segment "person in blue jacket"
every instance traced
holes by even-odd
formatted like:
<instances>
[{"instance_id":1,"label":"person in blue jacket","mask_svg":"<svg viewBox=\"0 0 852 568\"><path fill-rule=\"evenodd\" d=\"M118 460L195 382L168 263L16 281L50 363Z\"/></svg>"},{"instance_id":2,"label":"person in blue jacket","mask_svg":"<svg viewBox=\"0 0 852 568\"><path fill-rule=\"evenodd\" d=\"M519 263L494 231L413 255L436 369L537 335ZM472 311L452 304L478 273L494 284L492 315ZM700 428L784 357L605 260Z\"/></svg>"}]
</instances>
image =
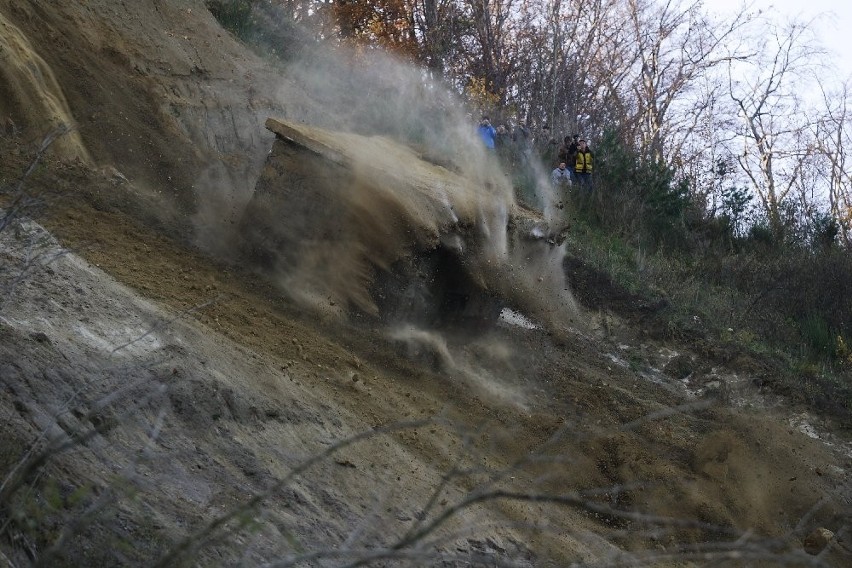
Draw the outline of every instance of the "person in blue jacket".
<instances>
[{"instance_id":1,"label":"person in blue jacket","mask_svg":"<svg viewBox=\"0 0 852 568\"><path fill-rule=\"evenodd\" d=\"M483 116L478 127L477 131L479 135L486 147L491 150L495 150L495 145L496 131L491 124L488 116Z\"/></svg>"}]
</instances>

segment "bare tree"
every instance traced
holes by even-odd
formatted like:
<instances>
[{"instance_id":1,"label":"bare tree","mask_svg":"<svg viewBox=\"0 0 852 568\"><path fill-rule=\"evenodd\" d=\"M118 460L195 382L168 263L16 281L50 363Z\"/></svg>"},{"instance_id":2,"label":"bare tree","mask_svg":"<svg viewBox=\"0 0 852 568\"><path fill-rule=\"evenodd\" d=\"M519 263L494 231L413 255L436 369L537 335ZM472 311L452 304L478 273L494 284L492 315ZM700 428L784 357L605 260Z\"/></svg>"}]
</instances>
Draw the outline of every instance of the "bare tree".
<instances>
[{"instance_id":1,"label":"bare tree","mask_svg":"<svg viewBox=\"0 0 852 568\"><path fill-rule=\"evenodd\" d=\"M613 109L618 109L617 97L613 97L624 78L629 75L631 65L623 62L631 57L624 48L624 35L617 9L620 0L547 0L540 2L523 2L524 13L515 45L520 53L514 85L510 87L514 97L512 101L522 113L538 121L552 124L554 133L584 130L590 134L601 131L596 125L606 122L605 116L623 116Z\"/></svg>"},{"instance_id":2,"label":"bare tree","mask_svg":"<svg viewBox=\"0 0 852 568\"><path fill-rule=\"evenodd\" d=\"M618 0L574 0L570 2L554 3L550 25L553 44L553 53L551 74L554 78L551 92L550 100L542 101L542 110L547 113L550 122L574 131L584 129L592 133L600 130L592 125L601 123L602 110L612 108L614 88L629 73L630 65L624 65L624 59L632 57L624 53L622 40L624 36L622 23L618 17Z\"/></svg>"},{"instance_id":3,"label":"bare tree","mask_svg":"<svg viewBox=\"0 0 852 568\"><path fill-rule=\"evenodd\" d=\"M454 0L407 0L412 21L412 28L420 47L420 56L422 61L437 74L453 75L458 62L463 54L463 40L470 35L470 23L463 15L461 4Z\"/></svg>"},{"instance_id":4,"label":"bare tree","mask_svg":"<svg viewBox=\"0 0 852 568\"><path fill-rule=\"evenodd\" d=\"M685 142L692 136L704 114L710 109L717 92L698 87L715 67L732 60L744 61L750 57L749 49L737 43L736 35L749 21L749 16L741 11L729 21L717 24L705 14L701 3L686 3L675 0L659 3L648 0L626 0L636 53L638 78L633 85L637 105L635 118L638 129L640 155L652 162L671 164L680 154Z\"/></svg>"},{"instance_id":5,"label":"bare tree","mask_svg":"<svg viewBox=\"0 0 852 568\"><path fill-rule=\"evenodd\" d=\"M805 111L804 100L800 92L819 53L812 43L808 23L793 23L780 28L771 25L759 56L746 62L745 66L730 64L729 69L729 93L738 110L739 127L737 132L742 149L737 155L737 161L758 198L773 233L777 238L783 236L785 229L784 206L801 174L803 165L814 156L814 148L805 138L805 134L813 124L813 120Z\"/></svg>"},{"instance_id":6,"label":"bare tree","mask_svg":"<svg viewBox=\"0 0 852 568\"><path fill-rule=\"evenodd\" d=\"M852 145L852 109L850 109L850 83L846 80L834 94L830 93L826 87L820 83L820 88L826 111L822 120L815 125L815 137L816 150L821 161L819 173L827 190L828 208L830 213L838 222L842 238L847 247L852 245L852 164L846 148Z\"/></svg>"}]
</instances>

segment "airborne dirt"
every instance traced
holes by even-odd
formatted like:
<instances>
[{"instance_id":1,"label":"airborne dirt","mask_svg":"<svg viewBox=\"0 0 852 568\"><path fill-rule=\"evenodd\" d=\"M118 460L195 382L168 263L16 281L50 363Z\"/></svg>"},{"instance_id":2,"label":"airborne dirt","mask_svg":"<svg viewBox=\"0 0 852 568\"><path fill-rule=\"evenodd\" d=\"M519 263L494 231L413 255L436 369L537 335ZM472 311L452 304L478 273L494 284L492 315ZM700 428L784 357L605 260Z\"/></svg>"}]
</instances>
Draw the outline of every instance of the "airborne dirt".
<instances>
[{"instance_id":1,"label":"airborne dirt","mask_svg":"<svg viewBox=\"0 0 852 568\"><path fill-rule=\"evenodd\" d=\"M303 565L343 565L404 543L409 565L525 565L706 564L712 557L740 566L751 556L757 565L806 564L814 559L801 550L804 537L820 526L838 535L819 561L832 566L849 565L849 450L840 439L810 436L790 424L791 408L761 399L752 380L772 371L736 354L721 357L709 346L652 341L654 305L643 305L577 260L567 261L565 270L590 324L560 334L503 323L478 333L378 327L372 320L320 318L287 302L276 283L209 252L210 215L246 202L272 137L261 125L269 115L285 115L306 102L278 100L282 79L236 42L195 1L77 2L1 1L0 24L4 28L0 111L4 120L2 184L12 186L31 161L34 147L63 108L80 128L26 183L48 200L38 219L59 242L55 243L28 222L3 232L3 285L11 283L34 249L51 261L5 291L0 323L4 475L40 440L95 428L97 435L48 462L43 473L25 480L35 492L9 501L41 524L12 523L0 546L10 564L151 565L184 538L262 494L258 503L190 557L197 565L260 564L325 549L331 560L308 559ZM352 435L374 434L327 456L290 480L294 467ZM474 502L424 538L406 539L472 495ZM37 54L41 75L55 78L40 83L27 74ZM101 515L74 528L84 505ZM51 482L63 497L64 507L50 506ZM424 420L386 433L375 429ZM83 487L82 506L70 497Z\"/></svg>"}]
</instances>

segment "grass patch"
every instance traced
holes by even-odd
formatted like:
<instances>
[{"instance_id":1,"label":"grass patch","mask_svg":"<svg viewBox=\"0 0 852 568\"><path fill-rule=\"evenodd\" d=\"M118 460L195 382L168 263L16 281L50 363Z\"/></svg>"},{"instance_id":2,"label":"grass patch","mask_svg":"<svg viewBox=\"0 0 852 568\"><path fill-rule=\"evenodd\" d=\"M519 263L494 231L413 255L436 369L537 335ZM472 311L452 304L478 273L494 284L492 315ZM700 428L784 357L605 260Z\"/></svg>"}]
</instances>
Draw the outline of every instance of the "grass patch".
<instances>
[{"instance_id":1,"label":"grass patch","mask_svg":"<svg viewBox=\"0 0 852 568\"><path fill-rule=\"evenodd\" d=\"M611 230L599 223L592 207L574 203L571 228L566 244L568 254L605 273L620 287L650 302L665 297L670 307L657 315L668 339L691 341L693 347L710 352L739 355L755 364L748 372L766 375L762 381L795 403L806 405L816 413L829 414L845 427L852 428L852 350L845 336L842 322L824 300L799 297L814 288L799 290L800 284L810 272L821 273L810 264L798 264L802 259L785 255L770 256L749 252L720 254L658 248L650 250L631 235ZM829 280L823 288L838 289L837 281ZM831 257L832 269L838 273L837 258ZM806 257L809 263L818 262L812 257Z\"/></svg>"}]
</instances>

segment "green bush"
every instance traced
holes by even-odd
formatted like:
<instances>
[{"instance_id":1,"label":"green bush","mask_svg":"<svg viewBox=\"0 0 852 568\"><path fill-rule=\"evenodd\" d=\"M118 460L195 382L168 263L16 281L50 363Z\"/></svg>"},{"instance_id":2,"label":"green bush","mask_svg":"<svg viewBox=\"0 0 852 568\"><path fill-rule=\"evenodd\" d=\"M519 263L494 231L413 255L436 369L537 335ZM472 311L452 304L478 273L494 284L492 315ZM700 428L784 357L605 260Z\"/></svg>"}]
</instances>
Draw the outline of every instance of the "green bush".
<instances>
[{"instance_id":1,"label":"green bush","mask_svg":"<svg viewBox=\"0 0 852 568\"><path fill-rule=\"evenodd\" d=\"M208 9L224 28L230 31L241 39L245 40L250 37L253 24L252 14L253 10L253 5L256 0L207 0L206 3Z\"/></svg>"},{"instance_id":2,"label":"green bush","mask_svg":"<svg viewBox=\"0 0 852 568\"><path fill-rule=\"evenodd\" d=\"M598 220L602 227L627 236L636 244L645 247L685 248L688 241L685 218L692 205L689 196L689 181L685 179L676 180L674 171L661 163L648 161L635 154L620 140L615 132L607 132L594 150L596 154L596 166L595 197L592 201L594 210L592 218Z\"/></svg>"},{"instance_id":3,"label":"green bush","mask_svg":"<svg viewBox=\"0 0 852 568\"><path fill-rule=\"evenodd\" d=\"M801 334L804 345L807 350L807 355L816 360L823 360L834 356L835 352L835 335L832 331L823 317L816 313L810 313L802 322L800 326L801 330Z\"/></svg>"}]
</instances>

